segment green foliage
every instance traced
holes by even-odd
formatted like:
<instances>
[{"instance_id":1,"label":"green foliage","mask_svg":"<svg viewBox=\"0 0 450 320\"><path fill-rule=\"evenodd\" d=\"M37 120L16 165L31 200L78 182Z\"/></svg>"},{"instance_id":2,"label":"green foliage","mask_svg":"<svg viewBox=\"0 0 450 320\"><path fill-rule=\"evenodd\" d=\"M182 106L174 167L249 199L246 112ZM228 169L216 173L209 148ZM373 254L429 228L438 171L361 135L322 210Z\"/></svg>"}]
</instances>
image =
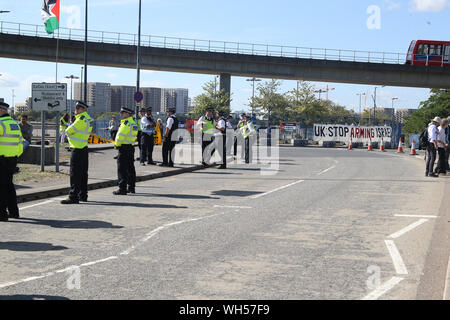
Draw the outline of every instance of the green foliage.
<instances>
[{"instance_id":1,"label":"green foliage","mask_svg":"<svg viewBox=\"0 0 450 320\"><path fill-rule=\"evenodd\" d=\"M444 118L450 116L450 90L431 89L431 95L428 100L422 102L417 112L408 117L405 125L403 130L407 133L419 133L423 131L434 117L438 116Z\"/></svg>"},{"instance_id":2,"label":"green foliage","mask_svg":"<svg viewBox=\"0 0 450 320\"><path fill-rule=\"evenodd\" d=\"M93 118L96 120L103 120L108 119L106 120L111 120L112 116L116 116L116 120L120 121L120 113L114 112L108 112L106 113L102 113L98 114Z\"/></svg>"},{"instance_id":3,"label":"green foliage","mask_svg":"<svg viewBox=\"0 0 450 320\"><path fill-rule=\"evenodd\" d=\"M231 99L230 95L223 90L219 90L218 87L217 81L208 81L203 87L204 93L199 95L194 98L194 104L193 113L195 117L199 116L204 115L207 109L211 108L215 111L222 111L226 114L230 113L230 105Z\"/></svg>"},{"instance_id":4,"label":"green foliage","mask_svg":"<svg viewBox=\"0 0 450 320\"><path fill-rule=\"evenodd\" d=\"M253 102L254 106L261 109L265 119L267 119L268 126L270 126L272 114L276 118L280 118L285 119L291 111L291 106L285 94L280 93L279 90L282 83L278 80L273 79L273 80L259 84L257 88L258 96L256 96Z\"/></svg>"}]
</instances>

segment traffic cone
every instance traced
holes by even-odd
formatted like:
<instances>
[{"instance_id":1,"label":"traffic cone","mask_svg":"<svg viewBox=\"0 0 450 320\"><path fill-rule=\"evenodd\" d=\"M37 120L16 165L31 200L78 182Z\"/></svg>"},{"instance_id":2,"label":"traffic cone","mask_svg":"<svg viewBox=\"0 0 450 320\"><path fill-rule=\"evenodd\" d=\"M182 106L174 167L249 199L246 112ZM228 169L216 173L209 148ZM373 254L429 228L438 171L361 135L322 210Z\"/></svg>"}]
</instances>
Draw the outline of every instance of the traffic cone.
<instances>
[{"instance_id":1,"label":"traffic cone","mask_svg":"<svg viewBox=\"0 0 450 320\"><path fill-rule=\"evenodd\" d=\"M386 152L383 138L381 139L380 148L380 152Z\"/></svg>"},{"instance_id":2,"label":"traffic cone","mask_svg":"<svg viewBox=\"0 0 450 320\"><path fill-rule=\"evenodd\" d=\"M371 139L370 138L368 145L368 151L373 151L373 148Z\"/></svg>"},{"instance_id":3,"label":"traffic cone","mask_svg":"<svg viewBox=\"0 0 450 320\"><path fill-rule=\"evenodd\" d=\"M415 143L415 141L413 138L412 143L410 155L417 155Z\"/></svg>"},{"instance_id":4,"label":"traffic cone","mask_svg":"<svg viewBox=\"0 0 450 320\"><path fill-rule=\"evenodd\" d=\"M350 138L350 142L348 148L348 150L353 150L352 139L353 138Z\"/></svg>"},{"instance_id":5,"label":"traffic cone","mask_svg":"<svg viewBox=\"0 0 450 320\"><path fill-rule=\"evenodd\" d=\"M403 145L402 140L400 137L398 149L397 153L404 153L403 149Z\"/></svg>"}]
</instances>

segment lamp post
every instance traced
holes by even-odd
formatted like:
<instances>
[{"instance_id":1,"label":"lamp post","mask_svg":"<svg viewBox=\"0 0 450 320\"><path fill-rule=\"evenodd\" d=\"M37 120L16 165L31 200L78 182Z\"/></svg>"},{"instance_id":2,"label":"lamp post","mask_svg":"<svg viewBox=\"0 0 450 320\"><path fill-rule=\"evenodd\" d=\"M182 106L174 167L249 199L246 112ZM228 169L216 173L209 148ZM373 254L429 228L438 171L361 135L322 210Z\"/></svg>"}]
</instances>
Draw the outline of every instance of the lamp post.
<instances>
[{"instance_id":1,"label":"lamp post","mask_svg":"<svg viewBox=\"0 0 450 320\"><path fill-rule=\"evenodd\" d=\"M87 68L88 58L87 53L88 47L87 49L88 35L88 0L85 0L85 31L84 52L84 95L79 100L83 99L83 102L87 104Z\"/></svg>"},{"instance_id":2,"label":"lamp post","mask_svg":"<svg viewBox=\"0 0 450 320\"><path fill-rule=\"evenodd\" d=\"M137 54L137 77L136 88L136 92L140 92L140 71L141 55L140 51L141 51L140 47L141 41L141 26L142 6L142 1L140 0L139 1L138 23L138 33ZM136 122L138 119L139 109L138 104L136 104L135 110L135 114Z\"/></svg>"},{"instance_id":3,"label":"lamp post","mask_svg":"<svg viewBox=\"0 0 450 320\"><path fill-rule=\"evenodd\" d=\"M358 93L357 96L359 96L359 109L360 119L359 123L361 126L362 113L362 109L361 111L362 105L362 96L364 96L367 94L365 93Z\"/></svg>"},{"instance_id":4,"label":"lamp post","mask_svg":"<svg viewBox=\"0 0 450 320\"><path fill-rule=\"evenodd\" d=\"M73 96L73 81L74 79L78 79L80 78L73 75L72 75L64 77L71 80L71 97L69 110L70 118L72 117L72 112ZM66 109L67 111L67 108Z\"/></svg>"},{"instance_id":5,"label":"lamp post","mask_svg":"<svg viewBox=\"0 0 450 320\"><path fill-rule=\"evenodd\" d=\"M251 105L252 110L252 114L254 114L254 106L255 90L255 82L259 82L263 80L259 79L256 79L258 78L252 77L254 78L246 79L246 81L251 82L252 82L252 107Z\"/></svg>"}]
</instances>

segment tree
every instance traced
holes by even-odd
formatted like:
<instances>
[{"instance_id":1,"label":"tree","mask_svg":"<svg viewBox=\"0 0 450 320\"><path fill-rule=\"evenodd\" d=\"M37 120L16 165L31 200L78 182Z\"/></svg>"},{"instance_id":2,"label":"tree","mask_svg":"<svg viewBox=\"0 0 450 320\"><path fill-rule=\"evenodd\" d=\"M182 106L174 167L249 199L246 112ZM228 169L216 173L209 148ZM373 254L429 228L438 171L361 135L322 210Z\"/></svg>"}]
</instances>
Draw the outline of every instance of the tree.
<instances>
[{"instance_id":1,"label":"tree","mask_svg":"<svg viewBox=\"0 0 450 320\"><path fill-rule=\"evenodd\" d=\"M281 85L280 81L274 79L258 85L257 89L258 95L254 100L254 106L259 107L264 114L264 118L267 119L268 127L271 123L271 118L273 114L279 118L284 118L288 114L290 105L288 100L284 94L279 93L279 89Z\"/></svg>"},{"instance_id":2,"label":"tree","mask_svg":"<svg viewBox=\"0 0 450 320\"><path fill-rule=\"evenodd\" d=\"M442 118L450 116L450 90L431 89L431 94L428 100L421 102L418 112L414 113L406 119L406 123L403 130L407 133L413 134L422 132L427 126L434 117L438 116Z\"/></svg>"},{"instance_id":3,"label":"tree","mask_svg":"<svg viewBox=\"0 0 450 320\"><path fill-rule=\"evenodd\" d=\"M230 113L230 105L231 99L230 94L226 93L224 89L218 91L218 86L216 81L208 81L203 87L204 93L199 95L194 98L194 104L193 113L197 116L205 115L206 109L211 108L216 111L222 111L226 114Z\"/></svg>"}]
</instances>

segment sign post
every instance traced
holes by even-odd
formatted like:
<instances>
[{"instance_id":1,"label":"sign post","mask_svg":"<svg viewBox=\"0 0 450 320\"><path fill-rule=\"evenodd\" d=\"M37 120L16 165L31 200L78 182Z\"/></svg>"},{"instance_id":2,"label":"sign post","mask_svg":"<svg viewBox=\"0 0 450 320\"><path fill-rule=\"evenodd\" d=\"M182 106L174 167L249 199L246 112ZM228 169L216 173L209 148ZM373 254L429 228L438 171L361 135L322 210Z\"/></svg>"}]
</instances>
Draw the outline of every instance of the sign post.
<instances>
[{"instance_id":1,"label":"sign post","mask_svg":"<svg viewBox=\"0 0 450 320\"><path fill-rule=\"evenodd\" d=\"M55 171L59 171L59 115L65 110L67 103L67 88L66 84L56 83L32 83L32 110L41 111L42 124L41 145L41 171L43 172L45 168L45 111L57 111L56 140L56 166Z\"/></svg>"}]
</instances>

